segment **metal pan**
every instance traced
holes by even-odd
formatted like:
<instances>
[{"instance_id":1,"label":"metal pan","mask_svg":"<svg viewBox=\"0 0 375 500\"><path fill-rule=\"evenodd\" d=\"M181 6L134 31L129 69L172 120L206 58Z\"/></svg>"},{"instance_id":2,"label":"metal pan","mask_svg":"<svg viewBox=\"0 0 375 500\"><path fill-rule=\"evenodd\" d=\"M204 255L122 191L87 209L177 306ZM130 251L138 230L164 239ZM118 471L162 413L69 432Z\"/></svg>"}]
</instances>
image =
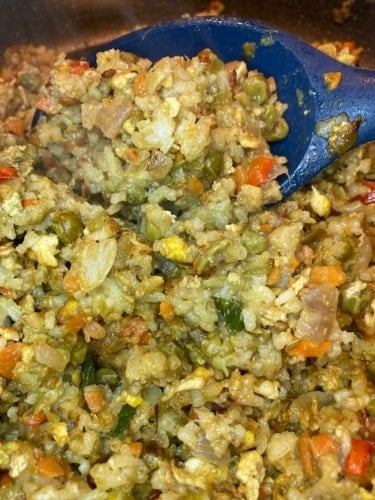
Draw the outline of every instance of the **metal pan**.
<instances>
[{"instance_id":1,"label":"metal pan","mask_svg":"<svg viewBox=\"0 0 375 500\"><path fill-rule=\"evenodd\" d=\"M78 50L83 51L116 37L135 27L177 17L186 14L192 15L207 8L209 1L196 1L182 0L175 2L167 0L89 0L1 0L0 8L2 28L0 32L0 53L9 45L22 43L41 44L67 51ZM228 0L224 2L223 14L237 15L264 21L285 29L309 41L326 39L331 40L352 40L364 48L360 65L375 67L375 38L373 33L375 18L375 0L295 0Z\"/></svg>"}]
</instances>

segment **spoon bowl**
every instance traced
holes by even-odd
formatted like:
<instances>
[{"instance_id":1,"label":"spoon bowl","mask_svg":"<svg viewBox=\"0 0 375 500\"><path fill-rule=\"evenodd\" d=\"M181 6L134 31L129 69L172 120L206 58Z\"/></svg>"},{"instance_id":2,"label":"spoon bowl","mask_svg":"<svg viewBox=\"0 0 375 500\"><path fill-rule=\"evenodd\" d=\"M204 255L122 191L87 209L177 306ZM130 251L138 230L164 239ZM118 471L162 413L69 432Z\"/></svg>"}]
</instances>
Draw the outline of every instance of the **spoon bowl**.
<instances>
[{"instance_id":1,"label":"spoon bowl","mask_svg":"<svg viewBox=\"0 0 375 500\"><path fill-rule=\"evenodd\" d=\"M256 69L266 76L273 76L277 85L278 98L289 106L285 114L290 130L285 139L272 145L272 153L287 157L288 174L280 177L279 181L283 198L287 197L307 183L327 167L338 155L328 147L327 135L319 132L319 123L329 128L329 124L341 119L343 112L357 130L356 144L362 144L375 138L375 70L361 69L343 64L325 55L307 43L288 33L260 22L230 17L197 17L166 22L134 31L110 42L88 54L87 61L94 66L97 52L112 48L135 53L154 62L163 57L178 55L192 57L205 48L210 48L225 62L244 59L244 43L254 43L255 53L246 60L249 69ZM340 82L335 89L328 86L323 76L331 73L340 74Z\"/></svg>"}]
</instances>

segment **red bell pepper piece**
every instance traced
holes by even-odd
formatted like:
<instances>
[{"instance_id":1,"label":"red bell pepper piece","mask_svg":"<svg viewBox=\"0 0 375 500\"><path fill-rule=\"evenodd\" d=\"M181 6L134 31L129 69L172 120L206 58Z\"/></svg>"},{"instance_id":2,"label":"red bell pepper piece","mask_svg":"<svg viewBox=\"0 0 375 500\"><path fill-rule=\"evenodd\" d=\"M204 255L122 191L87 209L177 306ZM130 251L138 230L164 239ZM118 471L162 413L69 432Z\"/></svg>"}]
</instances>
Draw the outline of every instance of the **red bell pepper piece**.
<instances>
[{"instance_id":1,"label":"red bell pepper piece","mask_svg":"<svg viewBox=\"0 0 375 500\"><path fill-rule=\"evenodd\" d=\"M13 167L9 165L5 164L0 164L0 182L4 182L10 179L16 178L19 177L17 170Z\"/></svg>"},{"instance_id":2,"label":"red bell pepper piece","mask_svg":"<svg viewBox=\"0 0 375 500\"><path fill-rule=\"evenodd\" d=\"M348 474L358 476L364 476L366 473L371 460L372 455L375 450L375 446L373 442L365 440L360 439L352 438L351 445L351 449L346 459L345 466L345 472Z\"/></svg>"}]
</instances>

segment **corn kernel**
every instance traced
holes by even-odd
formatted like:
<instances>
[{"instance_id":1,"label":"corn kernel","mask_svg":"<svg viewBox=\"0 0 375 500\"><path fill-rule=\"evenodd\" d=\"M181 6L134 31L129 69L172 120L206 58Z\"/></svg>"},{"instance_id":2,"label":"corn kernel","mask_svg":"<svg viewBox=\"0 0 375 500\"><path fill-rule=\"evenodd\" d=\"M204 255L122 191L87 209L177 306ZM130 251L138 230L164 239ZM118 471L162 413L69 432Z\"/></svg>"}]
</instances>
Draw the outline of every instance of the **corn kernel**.
<instances>
[{"instance_id":1,"label":"corn kernel","mask_svg":"<svg viewBox=\"0 0 375 500\"><path fill-rule=\"evenodd\" d=\"M69 299L59 310L59 314L63 315L64 316L72 316L78 309L78 303L76 300L72 299Z\"/></svg>"},{"instance_id":2,"label":"corn kernel","mask_svg":"<svg viewBox=\"0 0 375 500\"><path fill-rule=\"evenodd\" d=\"M207 380L211 377L211 374L209 370L204 367L198 367L192 372L192 376L195 377L199 377L204 379Z\"/></svg>"},{"instance_id":3,"label":"corn kernel","mask_svg":"<svg viewBox=\"0 0 375 500\"><path fill-rule=\"evenodd\" d=\"M315 213L321 217L326 217L330 214L331 210L331 204L329 198L325 195L321 193L313 186L312 189L312 194L310 203L312 208Z\"/></svg>"},{"instance_id":4,"label":"corn kernel","mask_svg":"<svg viewBox=\"0 0 375 500\"><path fill-rule=\"evenodd\" d=\"M163 256L171 260L183 263L188 263L192 261L189 254L189 248L186 242L182 238L177 235L173 234L154 243L158 247L154 249L160 252Z\"/></svg>"},{"instance_id":5,"label":"corn kernel","mask_svg":"<svg viewBox=\"0 0 375 500\"><path fill-rule=\"evenodd\" d=\"M57 445L62 447L66 445L68 441L68 433L67 426L65 422L58 422L54 423L51 423L51 431L54 439L57 444Z\"/></svg>"},{"instance_id":6,"label":"corn kernel","mask_svg":"<svg viewBox=\"0 0 375 500\"><path fill-rule=\"evenodd\" d=\"M243 444L246 449L253 448L255 445L255 436L253 431L249 430L247 432L246 430L245 438Z\"/></svg>"},{"instance_id":7,"label":"corn kernel","mask_svg":"<svg viewBox=\"0 0 375 500\"><path fill-rule=\"evenodd\" d=\"M137 395L129 394L128 392L124 392L119 396L119 400L123 403L127 404L133 408L135 408L143 403L143 400L141 396Z\"/></svg>"}]
</instances>

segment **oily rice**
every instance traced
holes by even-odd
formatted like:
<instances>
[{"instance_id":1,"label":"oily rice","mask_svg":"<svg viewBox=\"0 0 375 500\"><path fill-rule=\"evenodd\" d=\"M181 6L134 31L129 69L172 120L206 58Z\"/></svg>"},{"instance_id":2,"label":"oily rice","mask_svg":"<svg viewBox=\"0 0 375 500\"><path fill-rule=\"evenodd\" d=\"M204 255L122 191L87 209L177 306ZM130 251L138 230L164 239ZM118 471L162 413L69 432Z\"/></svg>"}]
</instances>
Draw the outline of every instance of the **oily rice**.
<instances>
[{"instance_id":1,"label":"oily rice","mask_svg":"<svg viewBox=\"0 0 375 500\"><path fill-rule=\"evenodd\" d=\"M278 101L275 83L237 61L225 64L207 48L191 59L166 57L156 63L114 50L99 54L96 69L43 48L19 47L7 49L0 85L0 494L3 499L139 499L372 498L374 492L375 394L374 226L375 148L371 143L342 157L314 182L285 201L269 206L281 199L276 178L287 169L287 159L272 155L269 142L282 139L289 128L283 117L285 105ZM354 49L333 42L319 48L348 63L355 63ZM35 106L45 113L33 129L30 125Z\"/></svg>"}]
</instances>

